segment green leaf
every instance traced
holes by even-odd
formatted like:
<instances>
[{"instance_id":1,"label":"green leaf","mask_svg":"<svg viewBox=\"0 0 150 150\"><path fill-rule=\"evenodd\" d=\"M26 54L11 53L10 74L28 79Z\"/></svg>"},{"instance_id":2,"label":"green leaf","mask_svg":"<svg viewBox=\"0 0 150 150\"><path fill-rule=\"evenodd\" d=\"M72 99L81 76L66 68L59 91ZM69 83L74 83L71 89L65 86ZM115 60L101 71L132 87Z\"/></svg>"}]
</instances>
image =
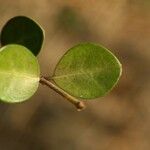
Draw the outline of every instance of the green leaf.
<instances>
[{"instance_id":1,"label":"green leaf","mask_svg":"<svg viewBox=\"0 0 150 150\"><path fill-rule=\"evenodd\" d=\"M5 46L0 49L0 100L11 103L20 102L24 101L31 97L34 94L38 87L39 81L39 67L37 59L26 47L19 45L10 44L10 45Z\"/></svg>"},{"instance_id":2,"label":"green leaf","mask_svg":"<svg viewBox=\"0 0 150 150\"><path fill-rule=\"evenodd\" d=\"M86 44L80 44L72 48L65 54L57 65L53 76L52 78L57 85L70 94L76 97L87 99L97 98L98 97L103 96L111 90L117 82L121 74L121 65L117 58L109 51L105 48L101 46L89 43L84 43Z\"/></svg>"},{"instance_id":3,"label":"green leaf","mask_svg":"<svg viewBox=\"0 0 150 150\"><path fill-rule=\"evenodd\" d=\"M44 37L43 29L35 22L29 18L28 18L24 16L18 16L9 20L5 25L2 30L0 39L3 46L9 44L18 44L22 45L26 47L30 50L31 50L34 55L37 55L39 53L42 46L43 41Z\"/></svg>"}]
</instances>

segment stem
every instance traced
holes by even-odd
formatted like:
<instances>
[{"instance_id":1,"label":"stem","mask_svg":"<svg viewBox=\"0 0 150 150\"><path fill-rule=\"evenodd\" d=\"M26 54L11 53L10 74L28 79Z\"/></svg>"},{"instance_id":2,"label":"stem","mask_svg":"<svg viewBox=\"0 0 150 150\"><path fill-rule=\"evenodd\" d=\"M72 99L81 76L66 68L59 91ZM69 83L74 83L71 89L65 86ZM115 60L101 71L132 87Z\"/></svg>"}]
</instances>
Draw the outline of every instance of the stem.
<instances>
[{"instance_id":1,"label":"stem","mask_svg":"<svg viewBox=\"0 0 150 150\"><path fill-rule=\"evenodd\" d=\"M80 101L74 97L70 95L66 92L51 82L48 78L44 77L41 77L40 79L40 83L47 86L52 89L59 94L65 98L74 105L75 105L75 106L79 112L80 111L83 110L85 107L84 103Z\"/></svg>"}]
</instances>

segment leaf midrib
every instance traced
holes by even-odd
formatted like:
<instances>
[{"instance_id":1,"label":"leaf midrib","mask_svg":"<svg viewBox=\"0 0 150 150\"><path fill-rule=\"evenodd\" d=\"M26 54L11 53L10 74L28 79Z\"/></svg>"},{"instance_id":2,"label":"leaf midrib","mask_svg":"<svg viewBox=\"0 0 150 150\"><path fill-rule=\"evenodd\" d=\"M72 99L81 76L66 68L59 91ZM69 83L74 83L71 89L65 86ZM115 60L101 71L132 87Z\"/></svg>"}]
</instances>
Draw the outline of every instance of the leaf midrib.
<instances>
[{"instance_id":1,"label":"leaf midrib","mask_svg":"<svg viewBox=\"0 0 150 150\"><path fill-rule=\"evenodd\" d=\"M12 72L4 71L0 71L0 74L8 75L11 76L9 75L13 76L17 77L15 78L20 77L28 79L37 80L38 79L39 81L39 78L37 77L32 76L31 74L19 73L14 71Z\"/></svg>"},{"instance_id":2,"label":"leaf midrib","mask_svg":"<svg viewBox=\"0 0 150 150\"><path fill-rule=\"evenodd\" d=\"M103 72L101 71L103 70L99 71L92 71L94 72L90 71L92 72L86 71L82 72L84 71L75 73L70 73L62 75L57 75L59 76L55 75L51 78L53 79L62 78L64 78L72 76L83 76L81 75L85 76L93 74L91 75L95 74Z\"/></svg>"}]
</instances>

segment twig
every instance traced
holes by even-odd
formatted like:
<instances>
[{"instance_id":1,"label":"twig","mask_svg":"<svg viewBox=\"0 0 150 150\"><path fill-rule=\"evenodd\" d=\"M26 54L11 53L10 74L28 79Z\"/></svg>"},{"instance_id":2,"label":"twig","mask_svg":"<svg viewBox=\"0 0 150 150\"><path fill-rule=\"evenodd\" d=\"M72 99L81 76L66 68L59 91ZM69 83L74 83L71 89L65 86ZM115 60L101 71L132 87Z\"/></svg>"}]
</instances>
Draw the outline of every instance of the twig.
<instances>
[{"instance_id":1,"label":"twig","mask_svg":"<svg viewBox=\"0 0 150 150\"><path fill-rule=\"evenodd\" d=\"M84 103L80 101L74 97L70 95L66 92L53 83L47 78L45 77L41 77L40 79L40 83L47 86L52 89L65 98L74 105L75 105L75 106L79 112L80 111L83 110L85 107Z\"/></svg>"}]
</instances>

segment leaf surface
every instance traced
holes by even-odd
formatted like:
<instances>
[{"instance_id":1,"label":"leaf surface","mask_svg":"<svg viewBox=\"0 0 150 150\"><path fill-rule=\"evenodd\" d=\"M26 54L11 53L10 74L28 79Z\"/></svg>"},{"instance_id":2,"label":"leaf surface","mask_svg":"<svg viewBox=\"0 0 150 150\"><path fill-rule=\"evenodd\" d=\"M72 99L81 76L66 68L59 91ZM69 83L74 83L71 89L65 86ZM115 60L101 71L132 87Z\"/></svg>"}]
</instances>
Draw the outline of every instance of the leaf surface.
<instances>
[{"instance_id":1,"label":"leaf surface","mask_svg":"<svg viewBox=\"0 0 150 150\"><path fill-rule=\"evenodd\" d=\"M31 97L34 94L38 87L39 81L39 74L40 74L38 62L36 57L26 48L24 46L11 44L3 47L0 50L0 100L11 103L20 102L24 101Z\"/></svg>"},{"instance_id":2,"label":"leaf surface","mask_svg":"<svg viewBox=\"0 0 150 150\"><path fill-rule=\"evenodd\" d=\"M26 47L35 55L36 55L40 52L42 45L44 37L44 32L42 28L34 21L31 19L24 16L18 16L9 20L4 26L1 33L1 43L3 46L9 44L18 44L22 45Z\"/></svg>"},{"instance_id":3,"label":"leaf surface","mask_svg":"<svg viewBox=\"0 0 150 150\"><path fill-rule=\"evenodd\" d=\"M64 90L73 96L85 99L91 99L103 96L111 90L117 82L121 74L121 65L117 58L108 50L105 48L101 46L89 43L83 43L85 44L80 44L70 49L61 59L57 65L55 69L55 71L53 77L52 77L55 83Z\"/></svg>"}]
</instances>

